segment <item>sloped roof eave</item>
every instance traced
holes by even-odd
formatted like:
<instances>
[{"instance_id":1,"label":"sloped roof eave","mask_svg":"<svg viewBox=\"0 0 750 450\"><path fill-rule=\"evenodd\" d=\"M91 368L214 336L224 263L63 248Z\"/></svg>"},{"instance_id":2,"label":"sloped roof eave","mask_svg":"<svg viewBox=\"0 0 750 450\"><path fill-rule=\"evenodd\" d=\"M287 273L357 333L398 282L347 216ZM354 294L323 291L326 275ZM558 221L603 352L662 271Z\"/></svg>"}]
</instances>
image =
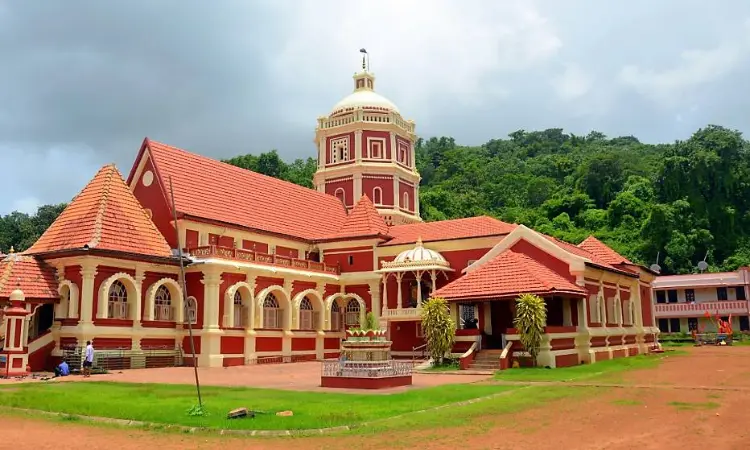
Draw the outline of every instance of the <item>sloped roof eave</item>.
<instances>
[{"instance_id":1,"label":"sloped roof eave","mask_svg":"<svg viewBox=\"0 0 750 450\"><path fill-rule=\"evenodd\" d=\"M558 289L536 290L531 289L512 293L502 294L494 294L492 293L476 295L466 295L468 296L456 295L452 296L440 295L439 290L436 295L443 298L447 301L463 301L480 300L484 301L499 300L505 300L514 299L524 294L530 294L542 296L557 295L567 295L584 298L586 294L584 290L576 291L563 289L557 290Z\"/></svg>"}]
</instances>

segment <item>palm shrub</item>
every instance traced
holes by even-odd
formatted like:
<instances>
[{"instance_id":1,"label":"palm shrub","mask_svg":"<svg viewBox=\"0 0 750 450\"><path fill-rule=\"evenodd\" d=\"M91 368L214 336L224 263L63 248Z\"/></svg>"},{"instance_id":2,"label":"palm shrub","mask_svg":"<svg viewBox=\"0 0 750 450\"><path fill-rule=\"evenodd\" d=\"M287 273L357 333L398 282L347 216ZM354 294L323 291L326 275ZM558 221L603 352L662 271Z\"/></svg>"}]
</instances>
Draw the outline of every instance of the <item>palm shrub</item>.
<instances>
[{"instance_id":1,"label":"palm shrub","mask_svg":"<svg viewBox=\"0 0 750 450\"><path fill-rule=\"evenodd\" d=\"M430 298L422 303L422 311L421 316L423 333L427 344L427 349L430 356L437 364L441 363L446 353L450 351L454 342L455 332L455 323L450 316L449 308L447 302L444 298Z\"/></svg>"},{"instance_id":2,"label":"palm shrub","mask_svg":"<svg viewBox=\"0 0 750 450\"><path fill-rule=\"evenodd\" d=\"M547 314L545 302L541 297L530 294L522 294L516 301L516 314L514 320L514 325L518 332L522 344L526 350L531 355L533 364L536 364L537 356L539 352L546 322Z\"/></svg>"}]
</instances>

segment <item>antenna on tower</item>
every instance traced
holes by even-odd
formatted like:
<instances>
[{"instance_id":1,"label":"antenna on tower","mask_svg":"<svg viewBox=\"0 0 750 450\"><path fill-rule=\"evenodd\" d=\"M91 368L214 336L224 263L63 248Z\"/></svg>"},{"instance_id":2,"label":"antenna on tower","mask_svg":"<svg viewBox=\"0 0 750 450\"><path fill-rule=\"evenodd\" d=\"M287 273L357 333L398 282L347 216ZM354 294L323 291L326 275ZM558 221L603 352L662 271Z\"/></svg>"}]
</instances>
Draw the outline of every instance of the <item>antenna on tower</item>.
<instances>
[{"instance_id":1,"label":"antenna on tower","mask_svg":"<svg viewBox=\"0 0 750 450\"><path fill-rule=\"evenodd\" d=\"M365 48L361 48L359 52L363 54L362 64L362 68L365 72L369 71L370 67L369 54Z\"/></svg>"},{"instance_id":2,"label":"antenna on tower","mask_svg":"<svg viewBox=\"0 0 750 450\"><path fill-rule=\"evenodd\" d=\"M706 260L708 255L708 251L707 251L703 259L697 265L698 268L701 273L702 273L709 268L707 267L709 266Z\"/></svg>"},{"instance_id":3,"label":"antenna on tower","mask_svg":"<svg viewBox=\"0 0 750 450\"><path fill-rule=\"evenodd\" d=\"M661 266L658 264L659 260L660 252L657 252L656 262L650 266L650 270L651 270L656 273L660 273L661 271Z\"/></svg>"}]
</instances>

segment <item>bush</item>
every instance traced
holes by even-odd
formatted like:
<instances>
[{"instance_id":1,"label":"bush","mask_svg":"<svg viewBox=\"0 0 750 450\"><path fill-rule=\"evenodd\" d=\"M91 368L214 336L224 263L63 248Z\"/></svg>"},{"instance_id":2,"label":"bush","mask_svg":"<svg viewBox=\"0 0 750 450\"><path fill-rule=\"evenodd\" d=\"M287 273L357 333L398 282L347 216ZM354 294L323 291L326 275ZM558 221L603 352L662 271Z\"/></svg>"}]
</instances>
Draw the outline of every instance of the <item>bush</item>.
<instances>
[{"instance_id":1,"label":"bush","mask_svg":"<svg viewBox=\"0 0 750 450\"><path fill-rule=\"evenodd\" d=\"M436 364L441 364L446 353L450 351L452 347L455 335L455 323L450 316L449 308L445 299L441 298L430 298L422 304L422 328L427 345L427 349L430 356Z\"/></svg>"},{"instance_id":2,"label":"bush","mask_svg":"<svg viewBox=\"0 0 750 450\"><path fill-rule=\"evenodd\" d=\"M514 324L519 334L520 340L526 350L531 356L535 365L544 332L544 327L546 323L546 306L544 301L541 297L530 294L522 294L516 301L516 316L514 319Z\"/></svg>"}]
</instances>

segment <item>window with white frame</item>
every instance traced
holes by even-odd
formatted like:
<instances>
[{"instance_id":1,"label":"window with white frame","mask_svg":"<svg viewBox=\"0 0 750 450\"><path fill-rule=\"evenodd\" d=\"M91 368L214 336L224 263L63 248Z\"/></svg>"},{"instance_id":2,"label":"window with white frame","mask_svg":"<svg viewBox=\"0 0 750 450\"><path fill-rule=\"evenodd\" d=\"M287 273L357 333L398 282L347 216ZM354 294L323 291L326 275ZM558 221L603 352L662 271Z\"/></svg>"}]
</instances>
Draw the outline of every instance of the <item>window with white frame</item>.
<instances>
[{"instance_id":1,"label":"window with white frame","mask_svg":"<svg viewBox=\"0 0 750 450\"><path fill-rule=\"evenodd\" d=\"M337 188L334 195L342 202L342 204L346 206L346 199L345 192L343 188Z\"/></svg>"},{"instance_id":2,"label":"window with white frame","mask_svg":"<svg viewBox=\"0 0 750 450\"><path fill-rule=\"evenodd\" d=\"M263 328L270 329L277 329L282 328L283 309L281 309L278 301L274 294L270 293L265 296L263 307Z\"/></svg>"},{"instance_id":3,"label":"window with white frame","mask_svg":"<svg viewBox=\"0 0 750 450\"><path fill-rule=\"evenodd\" d=\"M476 329L478 325L476 318L476 308L474 304L458 304L459 311L459 315L460 323L462 329Z\"/></svg>"},{"instance_id":4,"label":"window with white frame","mask_svg":"<svg viewBox=\"0 0 750 450\"><path fill-rule=\"evenodd\" d=\"M628 326L633 325L634 319L632 300L625 300L621 303L623 303L623 309L624 313L623 318L623 324Z\"/></svg>"},{"instance_id":5,"label":"window with white frame","mask_svg":"<svg viewBox=\"0 0 750 450\"><path fill-rule=\"evenodd\" d=\"M368 140L369 148L369 158L374 159L383 159L383 141L379 140Z\"/></svg>"},{"instance_id":6,"label":"window with white frame","mask_svg":"<svg viewBox=\"0 0 750 450\"><path fill-rule=\"evenodd\" d=\"M343 328L343 324L341 312L340 308L337 302L333 301L331 308L331 324L330 329L333 331L339 331Z\"/></svg>"},{"instance_id":7,"label":"window with white frame","mask_svg":"<svg viewBox=\"0 0 750 450\"><path fill-rule=\"evenodd\" d=\"M349 141L347 137L340 138L331 140L331 163L343 162L349 160Z\"/></svg>"},{"instance_id":8,"label":"window with white frame","mask_svg":"<svg viewBox=\"0 0 750 450\"><path fill-rule=\"evenodd\" d=\"M300 303L300 307L299 330L315 330L315 312L312 303L308 297L304 297Z\"/></svg>"},{"instance_id":9,"label":"window with white frame","mask_svg":"<svg viewBox=\"0 0 750 450\"><path fill-rule=\"evenodd\" d=\"M355 299L350 299L347 304L345 312L345 325L347 328L360 326L360 306L359 302Z\"/></svg>"},{"instance_id":10,"label":"window with white frame","mask_svg":"<svg viewBox=\"0 0 750 450\"><path fill-rule=\"evenodd\" d=\"M197 324L197 301L195 297L191 296L186 299L185 310L185 319L188 323L193 324Z\"/></svg>"},{"instance_id":11,"label":"window with white frame","mask_svg":"<svg viewBox=\"0 0 750 450\"><path fill-rule=\"evenodd\" d=\"M127 319L129 316L128 296L126 287L120 280L116 280L110 286L108 294L108 317L116 319Z\"/></svg>"},{"instance_id":12,"label":"window with white frame","mask_svg":"<svg viewBox=\"0 0 750 450\"><path fill-rule=\"evenodd\" d=\"M233 311L234 315L233 320L233 328L240 328L244 327L245 310L243 306L243 300L242 295L239 289L234 293L233 302Z\"/></svg>"},{"instance_id":13,"label":"window with white frame","mask_svg":"<svg viewBox=\"0 0 750 450\"><path fill-rule=\"evenodd\" d=\"M156 292L154 300L154 319L158 321L173 321L171 299L171 293L166 285L160 285Z\"/></svg>"},{"instance_id":14,"label":"window with white frame","mask_svg":"<svg viewBox=\"0 0 750 450\"><path fill-rule=\"evenodd\" d=\"M382 203L382 189L379 187L375 187L373 190L373 203L377 205L381 205Z\"/></svg>"},{"instance_id":15,"label":"window with white frame","mask_svg":"<svg viewBox=\"0 0 750 450\"><path fill-rule=\"evenodd\" d=\"M401 143L399 143L398 152L398 162L405 165L408 165L407 159L408 151L406 146Z\"/></svg>"},{"instance_id":16,"label":"window with white frame","mask_svg":"<svg viewBox=\"0 0 750 450\"><path fill-rule=\"evenodd\" d=\"M601 321L599 301L599 295L590 295L589 298L589 309L590 321L593 323L600 323Z\"/></svg>"},{"instance_id":17,"label":"window with white frame","mask_svg":"<svg viewBox=\"0 0 750 450\"><path fill-rule=\"evenodd\" d=\"M409 194L408 192L404 192L402 196L402 203L401 207L404 209L410 209L409 198Z\"/></svg>"}]
</instances>

